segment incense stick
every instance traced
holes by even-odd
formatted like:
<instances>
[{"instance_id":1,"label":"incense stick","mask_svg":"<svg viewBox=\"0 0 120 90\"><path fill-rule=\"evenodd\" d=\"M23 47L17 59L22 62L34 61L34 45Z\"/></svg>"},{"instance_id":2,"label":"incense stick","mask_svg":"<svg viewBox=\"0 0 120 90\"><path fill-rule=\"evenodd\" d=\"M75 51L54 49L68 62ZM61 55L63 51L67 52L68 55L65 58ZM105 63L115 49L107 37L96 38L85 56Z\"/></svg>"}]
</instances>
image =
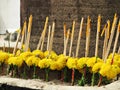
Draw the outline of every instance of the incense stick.
<instances>
[{"instance_id":1,"label":"incense stick","mask_svg":"<svg viewBox=\"0 0 120 90\"><path fill-rule=\"evenodd\" d=\"M107 59L110 49L111 45L114 35L116 25L117 21L117 15L115 14L112 26L110 38L108 44L107 51L105 55L105 61Z\"/></svg>"},{"instance_id":2,"label":"incense stick","mask_svg":"<svg viewBox=\"0 0 120 90\"><path fill-rule=\"evenodd\" d=\"M95 53L95 57L99 56L98 55L98 51L99 39L100 27L101 20L101 16L99 14L98 19L97 28L96 41Z\"/></svg>"},{"instance_id":3,"label":"incense stick","mask_svg":"<svg viewBox=\"0 0 120 90\"><path fill-rule=\"evenodd\" d=\"M90 23L91 21L89 15L88 17L87 24L86 37L86 44L85 53L85 57L88 57L89 49L90 37L90 31L91 31L90 27Z\"/></svg>"},{"instance_id":4,"label":"incense stick","mask_svg":"<svg viewBox=\"0 0 120 90\"><path fill-rule=\"evenodd\" d=\"M107 29L108 31L107 27L104 28L105 32L104 41L103 48L102 59L104 60L105 55L107 46Z\"/></svg>"},{"instance_id":5,"label":"incense stick","mask_svg":"<svg viewBox=\"0 0 120 90\"><path fill-rule=\"evenodd\" d=\"M120 54L120 47L119 45L118 52L116 53Z\"/></svg>"},{"instance_id":6,"label":"incense stick","mask_svg":"<svg viewBox=\"0 0 120 90\"><path fill-rule=\"evenodd\" d=\"M66 56L67 46L70 34L70 29L68 29L67 33L67 37L65 41L65 45L63 54Z\"/></svg>"},{"instance_id":7,"label":"incense stick","mask_svg":"<svg viewBox=\"0 0 120 90\"><path fill-rule=\"evenodd\" d=\"M74 33L75 25L75 21L73 21L72 30L71 39L69 52L69 56L71 56L72 48L73 41Z\"/></svg>"},{"instance_id":8,"label":"incense stick","mask_svg":"<svg viewBox=\"0 0 120 90\"><path fill-rule=\"evenodd\" d=\"M52 50L53 41L54 35L55 26L55 22L53 22L52 27L52 29L50 41L50 45L49 52L53 51Z\"/></svg>"},{"instance_id":9,"label":"incense stick","mask_svg":"<svg viewBox=\"0 0 120 90\"><path fill-rule=\"evenodd\" d=\"M77 44L76 53L76 57L78 57L79 50L80 44L82 33L83 22L84 18L82 17L80 25L79 34Z\"/></svg>"},{"instance_id":10,"label":"incense stick","mask_svg":"<svg viewBox=\"0 0 120 90\"><path fill-rule=\"evenodd\" d=\"M25 46L25 51L28 51L30 38L31 33L32 21L32 16L31 14L29 18L28 29L27 36Z\"/></svg>"},{"instance_id":11,"label":"incense stick","mask_svg":"<svg viewBox=\"0 0 120 90\"><path fill-rule=\"evenodd\" d=\"M112 60L114 57L114 56L116 49L118 41L120 30L120 20L119 22L116 35L115 41L113 49Z\"/></svg>"},{"instance_id":12,"label":"incense stick","mask_svg":"<svg viewBox=\"0 0 120 90\"><path fill-rule=\"evenodd\" d=\"M65 22L63 27L64 29L64 47L63 54L65 50L66 38L66 25Z\"/></svg>"},{"instance_id":13,"label":"incense stick","mask_svg":"<svg viewBox=\"0 0 120 90\"><path fill-rule=\"evenodd\" d=\"M19 32L17 36L16 44L13 51L13 55L15 55L18 44L19 38L20 38L21 30L19 30Z\"/></svg>"},{"instance_id":14,"label":"incense stick","mask_svg":"<svg viewBox=\"0 0 120 90\"><path fill-rule=\"evenodd\" d=\"M50 40L50 36L51 30L51 26L49 25L48 37L47 46L47 50L49 50Z\"/></svg>"},{"instance_id":15,"label":"incense stick","mask_svg":"<svg viewBox=\"0 0 120 90\"><path fill-rule=\"evenodd\" d=\"M21 46L20 48L21 50L24 42L24 40L26 29L26 22L25 20L23 28L22 33Z\"/></svg>"},{"instance_id":16,"label":"incense stick","mask_svg":"<svg viewBox=\"0 0 120 90\"><path fill-rule=\"evenodd\" d=\"M48 17L46 17L46 20L43 32L43 33L42 37L43 35L42 40L41 47L41 51L43 51L44 41L46 33L48 21Z\"/></svg>"}]
</instances>

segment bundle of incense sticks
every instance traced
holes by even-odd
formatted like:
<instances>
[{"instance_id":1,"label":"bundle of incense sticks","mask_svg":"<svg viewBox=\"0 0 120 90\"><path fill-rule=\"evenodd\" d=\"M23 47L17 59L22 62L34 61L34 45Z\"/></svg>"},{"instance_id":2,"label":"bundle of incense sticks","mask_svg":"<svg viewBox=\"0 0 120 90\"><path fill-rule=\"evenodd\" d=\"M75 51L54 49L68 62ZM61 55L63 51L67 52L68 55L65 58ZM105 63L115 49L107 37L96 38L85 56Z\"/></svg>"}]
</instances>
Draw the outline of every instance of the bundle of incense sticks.
<instances>
[{"instance_id":1,"label":"bundle of incense sticks","mask_svg":"<svg viewBox=\"0 0 120 90\"><path fill-rule=\"evenodd\" d=\"M28 29L27 36L25 44L25 48L24 51L28 51L29 47L30 38L31 34L32 21L33 16L32 18L32 16L31 14L29 18Z\"/></svg>"}]
</instances>

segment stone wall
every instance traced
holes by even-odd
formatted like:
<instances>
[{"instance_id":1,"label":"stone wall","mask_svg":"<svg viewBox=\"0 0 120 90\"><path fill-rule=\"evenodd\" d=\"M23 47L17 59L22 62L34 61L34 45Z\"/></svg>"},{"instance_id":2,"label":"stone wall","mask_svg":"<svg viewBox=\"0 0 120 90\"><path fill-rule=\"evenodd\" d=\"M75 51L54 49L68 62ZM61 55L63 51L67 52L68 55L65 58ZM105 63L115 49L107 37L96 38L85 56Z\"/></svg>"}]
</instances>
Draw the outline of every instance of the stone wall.
<instances>
[{"instance_id":1,"label":"stone wall","mask_svg":"<svg viewBox=\"0 0 120 90\"><path fill-rule=\"evenodd\" d=\"M119 12L120 6L120 1L118 0L21 0L21 16L22 14L21 21L21 26L25 19L29 19L28 18L31 13L33 16L33 17L32 36L30 42L30 46L32 49L36 49L37 44L39 40L39 38L43 29L45 18L47 15L49 18L49 25L51 25L54 20L56 22L55 31L55 36L54 40L53 49L54 50L58 53L62 53L63 47L63 23L66 23L67 25L67 29L69 28L71 29L73 19L74 20L76 21L75 30L75 35L74 39L73 48L72 52L75 53L76 46L79 28L81 17L84 17L84 25L83 30L82 39L81 43L79 56L84 56L85 46L85 34L87 18L88 14L90 16L92 20L91 23L91 37L90 48L90 52L89 56L93 56L94 54L95 46L96 28L97 22L97 18L98 14L101 14L102 18L102 22L101 29L102 29L107 20L110 19L110 20L112 24L113 17L116 11L119 17L120 13L120 10ZM102 50L103 41L103 37L100 37L99 54L99 56L101 56ZM44 51L46 48L46 41L44 47L45 45ZM119 44L120 46L120 43Z\"/></svg>"}]
</instances>

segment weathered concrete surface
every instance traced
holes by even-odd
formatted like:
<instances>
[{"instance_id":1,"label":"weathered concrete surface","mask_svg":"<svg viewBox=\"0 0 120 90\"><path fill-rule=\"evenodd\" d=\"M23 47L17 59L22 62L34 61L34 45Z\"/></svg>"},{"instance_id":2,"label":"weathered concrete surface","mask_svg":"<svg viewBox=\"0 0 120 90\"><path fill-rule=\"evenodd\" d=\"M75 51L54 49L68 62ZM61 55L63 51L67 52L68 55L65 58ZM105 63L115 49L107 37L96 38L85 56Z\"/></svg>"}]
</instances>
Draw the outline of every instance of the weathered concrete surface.
<instances>
[{"instance_id":1,"label":"weathered concrete surface","mask_svg":"<svg viewBox=\"0 0 120 90\"><path fill-rule=\"evenodd\" d=\"M23 79L13 78L5 76L1 76L0 79L0 83L2 84L6 84L14 86L24 87L34 89L38 89L42 90L40 89L45 90L120 90L120 80L118 81L116 81L112 83L105 86L98 87L96 86L93 87L89 86L91 87L87 86L83 87L79 86L69 86L65 84L62 84L56 85L56 83L50 82L45 82L41 80L35 79L29 79L27 80Z\"/></svg>"}]
</instances>

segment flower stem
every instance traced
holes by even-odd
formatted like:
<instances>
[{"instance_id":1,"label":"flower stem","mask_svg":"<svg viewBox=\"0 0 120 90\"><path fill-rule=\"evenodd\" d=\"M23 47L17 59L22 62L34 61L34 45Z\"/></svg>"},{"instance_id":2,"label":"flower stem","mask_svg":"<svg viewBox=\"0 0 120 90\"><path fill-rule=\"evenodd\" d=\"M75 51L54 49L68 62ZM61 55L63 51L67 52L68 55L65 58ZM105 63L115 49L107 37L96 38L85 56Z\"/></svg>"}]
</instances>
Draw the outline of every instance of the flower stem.
<instances>
[{"instance_id":1,"label":"flower stem","mask_svg":"<svg viewBox=\"0 0 120 90\"><path fill-rule=\"evenodd\" d=\"M99 82L98 81L98 86L99 88L102 82L102 75L100 75Z\"/></svg>"},{"instance_id":2,"label":"flower stem","mask_svg":"<svg viewBox=\"0 0 120 90\"><path fill-rule=\"evenodd\" d=\"M67 82L68 81L67 78L67 67L64 68L64 73L63 78L64 76L64 81Z\"/></svg>"},{"instance_id":3,"label":"flower stem","mask_svg":"<svg viewBox=\"0 0 120 90\"><path fill-rule=\"evenodd\" d=\"M73 87L74 83L74 79L75 69L72 69L72 82L71 84Z\"/></svg>"},{"instance_id":4,"label":"flower stem","mask_svg":"<svg viewBox=\"0 0 120 90\"><path fill-rule=\"evenodd\" d=\"M94 86L95 82L95 73L93 73L92 76L92 81L91 79L92 83L91 81L91 86Z\"/></svg>"},{"instance_id":5,"label":"flower stem","mask_svg":"<svg viewBox=\"0 0 120 90\"><path fill-rule=\"evenodd\" d=\"M34 65L33 77L34 78L36 78L36 66Z\"/></svg>"},{"instance_id":6,"label":"flower stem","mask_svg":"<svg viewBox=\"0 0 120 90\"><path fill-rule=\"evenodd\" d=\"M14 78L17 74L17 67L18 66L14 65L14 71L13 76Z\"/></svg>"},{"instance_id":7,"label":"flower stem","mask_svg":"<svg viewBox=\"0 0 120 90\"><path fill-rule=\"evenodd\" d=\"M45 80L48 81L49 79L49 68L45 68L46 78Z\"/></svg>"},{"instance_id":8,"label":"flower stem","mask_svg":"<svg viewBox=\"0 0 120 90\"><path fill-rule=\"evenodd\" d=\"M23 78L26 78L26 67L24 67Z\"/></svg>"}]
</instances>

